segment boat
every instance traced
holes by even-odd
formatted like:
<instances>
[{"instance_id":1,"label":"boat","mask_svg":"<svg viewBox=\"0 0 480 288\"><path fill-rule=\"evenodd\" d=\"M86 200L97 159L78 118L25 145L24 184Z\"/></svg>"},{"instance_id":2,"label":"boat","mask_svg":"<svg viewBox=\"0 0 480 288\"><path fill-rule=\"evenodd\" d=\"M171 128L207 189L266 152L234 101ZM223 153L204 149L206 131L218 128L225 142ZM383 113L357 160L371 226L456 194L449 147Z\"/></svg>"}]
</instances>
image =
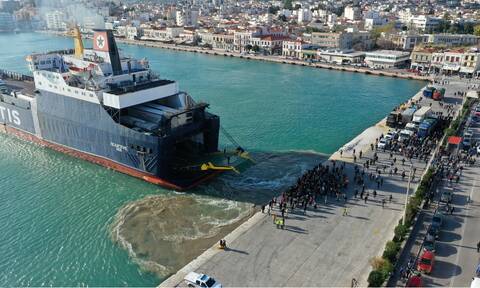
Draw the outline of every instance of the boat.
<instances>
[{"instance_id":1,"label":"boat","mask_svg":"<svg viewBox=\"0 0 480 288\"><path fill-rule=\"evenodd\" d=\"M92 49L84 48L78 27L74 34L75 49L28 55L26 59L33 77L0 71L0 77L4 77L8 90L0 94L0 131L43 145L56 150L174 190L188 190L225 171L238 172L237 166L251 161L245 150L240 147L231 151L219 150L220 117L207 111L209 104L195 101L187 92L181 91L176 81L161 78L151 70L146 59L137 60L120 54L112 31L106 29L94 30Z\"/></svg>"}]
</instances>

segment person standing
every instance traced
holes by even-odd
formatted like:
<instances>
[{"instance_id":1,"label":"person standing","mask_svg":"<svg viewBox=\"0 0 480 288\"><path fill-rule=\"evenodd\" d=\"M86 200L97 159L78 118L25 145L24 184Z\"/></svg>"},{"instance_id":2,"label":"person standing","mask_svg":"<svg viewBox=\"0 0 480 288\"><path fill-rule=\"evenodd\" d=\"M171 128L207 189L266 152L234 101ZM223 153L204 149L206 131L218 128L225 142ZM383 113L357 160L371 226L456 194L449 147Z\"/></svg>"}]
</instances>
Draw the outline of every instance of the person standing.
<instances>
[{"instance_id":1,"label":"person standing","mask_svg":"<svg viewBox=\"0 0 480 288\"><path fill-rule=\"evenodd\" d=\"M477 244L477 253L480 253L480 240Z\"/></svg>"}]
</instances>

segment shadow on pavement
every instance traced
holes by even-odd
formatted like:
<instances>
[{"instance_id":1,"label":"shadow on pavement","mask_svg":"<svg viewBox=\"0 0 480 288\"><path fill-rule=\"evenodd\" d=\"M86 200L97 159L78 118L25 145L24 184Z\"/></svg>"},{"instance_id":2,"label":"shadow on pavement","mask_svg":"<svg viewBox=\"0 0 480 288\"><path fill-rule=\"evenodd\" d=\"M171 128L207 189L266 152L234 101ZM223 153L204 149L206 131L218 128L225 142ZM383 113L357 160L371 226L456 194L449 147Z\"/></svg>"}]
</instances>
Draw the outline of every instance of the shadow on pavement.
<instances>
[{"instance_id":1,"label":"shadow on pavement","mask_svg":"<svg viewBox=\"0 0 480 288\"><path fill-rule=\"evenodd\" d=\"M441 231L440 234L440 239L438 239L442 242L452 242L457 241L461 239L461 236L458 234L451 232L445 231Z\"/></svg>"},{"instance_id":2,"label":"shadow on pavement","mask_svg":"<svg viewBox=\"0 0 480 288\"><path fill-rule=\"evenodd\" d=\"M450 263L439 260L435 262L435 266L431 276L434 277L441 279L447 279L461 274L462 270L460 266Z\"/></svg>"},{"instance_id":3,"label":"shadow on pavement","mask_svg":"<svg viewBox=\"0 0 480 288\"><path fill-rule=\"evenodd\" d=\"M453 255L457 253L457 248L456 248L449 244L443 243L438 243L437 246L436 256L445 257L449 257L447 256Z\"/></svg>"},{"instance_id":4,"label":"shadow on pavement","mask_svg":"<svg viewBox=\"0 0 480 288\"><path fill-rule=\"evenodd\" d=\"M308 234L308 231L302 228L295 226L289 225L285 225L285 230L288 231L301 234Z\"/></svg>"},{"instance_id":5,"label":"shadow on pavement","mask_svg":"<svg viewBox=\"0 0 480 288\"><path fill-rule=\"evenodd\" d=\"M249 253L245 251L240 250L227 247L224 250L224 251L229 252L233 252L242 254L249 255Z\"/></svg>"}]
</instances>

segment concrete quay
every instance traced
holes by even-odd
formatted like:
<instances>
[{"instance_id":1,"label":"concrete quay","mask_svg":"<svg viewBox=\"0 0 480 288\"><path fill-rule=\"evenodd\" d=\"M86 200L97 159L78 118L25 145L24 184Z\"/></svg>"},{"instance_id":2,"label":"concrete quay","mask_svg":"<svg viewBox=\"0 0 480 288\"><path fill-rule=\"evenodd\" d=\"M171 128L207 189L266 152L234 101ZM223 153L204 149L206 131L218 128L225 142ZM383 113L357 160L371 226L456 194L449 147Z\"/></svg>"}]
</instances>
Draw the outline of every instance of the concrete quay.
<instances>
[{"instance_id":1,"label":"concrete quay","mask_svg":"<svg viewBox=\"0 0 480 288\"><path fill-rule=\"evenodd\" d=\"M184 286L183 279L188 272L193 271L210 275L226 286L319 286L342 287L351 286L352 279L358 280L358 286L367 286L367 278L371 269L369 260L382 254L387 241L392 239L394 228L403 215L407 179L400 176L402 171L408 172L410 168L409 164L401 164L402 155L394 155L398 159L395 165L400 171L397 175L388 176L388 172L383 174L384 183L379 189L373 181L366 181L366 192L370 193L368 202L352 196L356 185L351 184L346 191L348 198L347 203L328 197L325 202L321 201L317 210L308 209L306 214L298 210L287 215L285 230L277 229L272 220L272 216L259 212L225 237L228 247L225 251L218 249L216 244L175 274L161 283L160 287ZM341 157L338 152L333 154L331 159L346 163L346 174L352 179L355 164L362 167L366 160L374 158L370 145L386 130L383 120L368 129L343 147L344 151ZM445 103L454 105L457 110L462 100L452 94L467 87L462 81L452 81L447 88ZM413 158L412 165L416 170L411 192L413 192L427 165L425 161ZM367 172L372 172L384 166L391 167L390 153L376 151L379 159L376 167L371 167ZM431 102L435 112L443 110L438 103L424 98L421 103L428 106ZM353 164L352 150L363 151L363 157ZM345 206L348 208L348 216L341 216ZM377 190L377 197L372 197L372 189ZM387 199L391 194L394 200L390 203ZM382 208L382 199L387 200Z\"/></svg>"}]
</instances>

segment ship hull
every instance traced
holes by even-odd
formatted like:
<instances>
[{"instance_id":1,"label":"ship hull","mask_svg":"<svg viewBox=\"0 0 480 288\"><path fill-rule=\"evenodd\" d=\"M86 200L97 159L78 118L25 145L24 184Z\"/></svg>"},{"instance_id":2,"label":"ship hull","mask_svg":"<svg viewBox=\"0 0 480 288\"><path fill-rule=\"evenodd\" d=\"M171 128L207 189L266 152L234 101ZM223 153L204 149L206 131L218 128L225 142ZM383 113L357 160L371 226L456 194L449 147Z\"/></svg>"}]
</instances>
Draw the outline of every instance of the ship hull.
<instances>
[{"instance_id":1,"label":"ship hull","mask_svg":"<svg viewBox=\"0 0 480 288\"><path fill-rule=\"evenodd\" d=\"M219 174L219 171L202 171L198 167L192 171L179 171L172 168L179 164L176 157L176 146L178 142L193 135L205 135L207 152L211 153L217 150L218 140L218 118L207 119L170 135L161 137L132 130L114 121L102 105L87 102L45 91L41 91L34 97L22 99L14 96L3 95L0 104L0 130L9 134L13 134L23 139L34 142L60 152L101 165L169 189L180 190L188 190Z\"/></svg>"},{"instance_id":2,"label":"ship hull","mask_svg":"<svg viewBox=\"0 0 480 288\"><path fill-rule=\"evenodd\" d=\"M90 154L41 139L34 135L14 127L3 124L0 123L0 133L3 133L15 136L17 138L46 147L58 152L102 166L130 176L134 177L159 186L178 191L182 191L191 189L213 178L222 172L220 171L215 171L197 179L188 186L180 186L169 181L147 173L142 172L105 158Z\"/></svg>"}]
</instances>

